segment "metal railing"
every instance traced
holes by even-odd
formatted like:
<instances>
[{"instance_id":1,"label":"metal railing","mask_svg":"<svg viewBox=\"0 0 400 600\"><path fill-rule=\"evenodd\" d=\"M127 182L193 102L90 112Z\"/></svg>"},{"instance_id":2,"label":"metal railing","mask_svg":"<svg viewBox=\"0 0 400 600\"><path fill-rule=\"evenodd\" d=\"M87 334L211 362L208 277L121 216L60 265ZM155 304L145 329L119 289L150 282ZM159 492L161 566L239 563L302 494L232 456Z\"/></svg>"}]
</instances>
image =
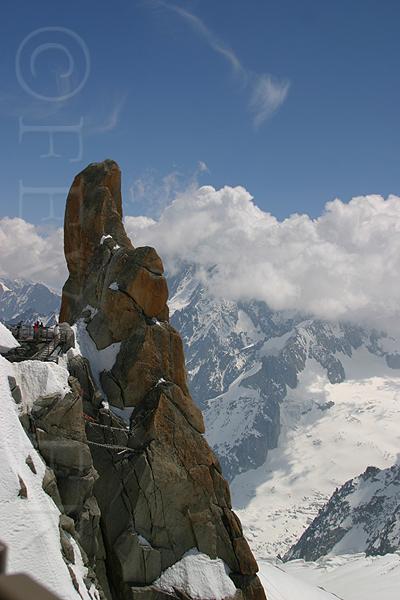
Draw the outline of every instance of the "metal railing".
<instances>
[{"instance_id":1,"label":"metal railing","mask_svg":"<svg viewBox=\"0 0 400 600\"><path fill-rule=\"evenodd\" d=\"M35 331L34 326L22 324L23 325L13 325L8 327L15 338L19 341L42 341L47 342L54 338L55 334L55 328L46 326L40 327Z\"/></svg>"},{"instance_id":2,"label":"metal railing","mask_svg":"<svg viewBox=\"0 0 400 600\"><path fill-rule=\"evenodd\" d=\"M10 360L22 360L27 359L31 360L52 361L56 360L59 353L55 352L65 343L65 333L57 327L35 327L31 325L20 324L16 325L6 325L18 342L22 345L12 351L16 355L10 358ZM24 351L23 346L28 346L32 349L27 356Z\"/></svg>"}]
</instances>

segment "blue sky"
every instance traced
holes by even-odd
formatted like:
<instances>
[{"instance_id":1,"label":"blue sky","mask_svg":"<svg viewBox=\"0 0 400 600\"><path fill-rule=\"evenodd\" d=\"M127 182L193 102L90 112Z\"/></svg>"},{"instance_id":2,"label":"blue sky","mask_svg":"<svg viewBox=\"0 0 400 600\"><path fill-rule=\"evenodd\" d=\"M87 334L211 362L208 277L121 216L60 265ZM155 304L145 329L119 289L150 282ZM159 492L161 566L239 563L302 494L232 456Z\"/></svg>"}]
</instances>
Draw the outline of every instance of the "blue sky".
<instances>
[{"instance_id":1,"label":"blue sky","mask_svg":"<svg viewBox=\"0 0 400 600\"><path fill-rule=\"evenodd\" d=\"M0 44L1 216L20 216L34 223L62 222L64 194L57 195L52 214L45 193L21 193L20 186L45 189L69 187L74 174L90 162L112 157L122 167L126 214L154 213L180 189L194 180L217 187L224 185L242 185L253 195L258 206L282 219L295 211L319 216L326 202L338 196L346 202L354 195L400 193L400 38L398 34L400 4L393 0L334 0L199 0L173 3L146 1L27 2L3 0ZM21 133L21 124L33 126L76 125L82 121L82 155L75 163L69 160L77 154L78 135L71 133L55 134L55 149L60 158L39 158L48 151L48 140L43 131ZM72 95L60 101L48 101L32 96L32 91L40 95ZM63 76L68 66L66 45L75 61L69 78ZM52 31L36 32L53 26L74 32ZM80 91L72 94L88 74Z\"/></svg>"}]
</instances>

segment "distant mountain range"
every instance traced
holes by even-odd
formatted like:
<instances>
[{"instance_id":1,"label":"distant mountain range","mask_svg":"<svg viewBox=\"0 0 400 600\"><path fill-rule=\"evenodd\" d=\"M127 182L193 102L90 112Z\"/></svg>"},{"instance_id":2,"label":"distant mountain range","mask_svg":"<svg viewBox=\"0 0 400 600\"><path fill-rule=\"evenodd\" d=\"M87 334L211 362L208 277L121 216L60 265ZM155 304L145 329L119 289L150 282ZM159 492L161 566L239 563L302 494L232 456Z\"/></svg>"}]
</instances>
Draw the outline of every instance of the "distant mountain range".
<instances>
[{"instance_id":1,"label":"distant mountain range","mask_svg":"<svg viewBox=\"0 0 400 600\"><path fill-rule=\"evenodd\" d=\"M394 464L399 449L398 424L400 409L395 399L400 392L400 342L390 335L349 323L323 321L298 312L272 311L262 302L233 302L212 297L197 277L194 266L186 266L170 280L172 324L182 333L191 388L194 397L204 412L207 438L219 457L225 474L230 479L234 505L245 527L246 534L258 556L269 556L287 552L317 515L336 488L371 465L386 469Z\"/></svg>"},{"instance_id":2,"label":"distant mountain range","mask_svg":"<svg viewBox=\"0 0 400 600\"><path fill-rule=\"evenodd\" d=\"M53 325L55 321L58 317L61 299L59 295L44 285L39 283L33 283L23 279L18 279L0 278L0 320L5 323L17 323L21 321L27 324L32 323L37 320L41 321L46 325Z\"/></svg>"},{"instance_id":3,"label":"distant mountain range","mask_svg":"<svg viewBox=\"0 0 400 600\"><path fill-rule=\"evenodd\" d=\"M193 267L188 267L170 281L172 323L182 334L186 348L187 365L192 393L205 414L207 422L207 436L219 456L226 474L231 479L245 471L259 467L265 461L269 449L276 448L280 430L280 406L288 391L297 388L300 374L307 369L310 360L317 362L331 385L347 380L344 359L350 359L355 351L362 349L382 360L383 364L393 369L400 368L400 355L397 342L385 333L366 329L347 323L326 322L295 312L272 311L262 302L233 302L212 298L196 278ZM321 403L320 410L328 410L330 406Z\"/></svg>"},{"instance_id":4,"label":"distant mountain range","mask_svg":"<svg viewBox=\"0 0 400 600\"><path fill-rule=\"evenodd\" d=\"M214 298L202 284L193 265L186 265L169 280L171 322L180 332L184 341L190 388L194 398L203 411L206 422L206 436L218 455L225 474L232 482L233 503L242 521L247 537L259 557L287 553L292 545L290 557L315 558L332 550L343 539L348 541L372 519L377 523L376 536L355 546L360 551L384 553L400 547L400 536L390 538L389 531L397 531L400 500L398 494L382 500L386 489L396 489L399 485L394 465L399 449L398 425L400 410L396 398L400 396L400 342L386 333L369 330L353 324L322 321L295 311L272 311L262 302L236 302ZM51 325L58 314L60 297L43 285L20 280L1 279L0 284L0 319L5 322L32 322L38 319ZM356 507L349 491L370 486L368 506L363 503ZM374 510L385 512L378 521ZM374 468L359 476L371 464Z\"/></svg>"}]
</instances>

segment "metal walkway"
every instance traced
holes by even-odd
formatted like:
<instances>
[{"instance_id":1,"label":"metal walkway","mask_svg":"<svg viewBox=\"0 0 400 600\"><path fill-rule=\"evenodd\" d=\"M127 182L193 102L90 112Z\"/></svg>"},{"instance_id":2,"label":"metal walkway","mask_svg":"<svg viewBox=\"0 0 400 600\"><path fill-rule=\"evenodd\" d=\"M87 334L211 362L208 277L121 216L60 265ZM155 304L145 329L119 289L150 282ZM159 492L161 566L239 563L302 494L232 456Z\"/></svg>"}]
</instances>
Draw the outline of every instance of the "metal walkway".
<instances>
[{"instance_id":1,"label":"metal walkway","mask_svg":"<svg viewBox=\"0 0 400 600\"><path fill-rule=\"evenodd\" d=\"M33 326L29 325L19 325L17 326L8 326L9 329L19 343L20 346L8 352L6 358L12 362L24 360L37 360L47 362L47 361L56 362L61 350L64 340L62 333L55 333L54 328L46 327L42 327L35 331Z\"/></svg>"},{"instance_id":2,"label":"metal walkway","mask_svg":"<svg viewBox=\"0 0 400 600\"><path fill-rule=\"evenodd\" d=\"M64 342L63 333L55 335L54 330L49 328L43 328L39 334L35 334L32 326L23 326L21 327L8 327L19 342L34 343L44 343L43 347L37 352L28 358L28 360L51 361L57 360L58 355L57 350L61 348ZM103 443L87 440L87 444L109 450L116 451L119 455L128 452L136 455L138 451L126 446L115 444ZM101 428L102 430L115 431L125 433L129 433L129 428L116 427L109 425L100 424L92 417L84 413L84 419L87 426Z\"/></svg>"},{"instance_id":3,"label":"metal walkway","mask_svg":"<svg viewBox=\"0 0 400 600\"><path fill-rule=\"evenodd\" d=\"M58 357L52 356L55 351L60 347L62 342L61 340L61 336L56 336L35 354L31 358L31 360L49 361L54 360Z\"/></svg>"}]
</instances>

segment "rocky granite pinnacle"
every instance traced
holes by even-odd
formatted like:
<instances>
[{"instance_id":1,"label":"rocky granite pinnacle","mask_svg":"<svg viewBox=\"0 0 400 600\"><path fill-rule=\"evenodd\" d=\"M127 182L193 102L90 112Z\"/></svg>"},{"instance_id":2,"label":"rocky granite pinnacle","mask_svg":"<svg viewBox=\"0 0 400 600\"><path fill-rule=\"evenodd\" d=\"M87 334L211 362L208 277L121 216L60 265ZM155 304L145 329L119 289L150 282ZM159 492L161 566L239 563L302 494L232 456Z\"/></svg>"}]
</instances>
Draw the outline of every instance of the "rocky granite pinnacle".
<instances>
[{"instance_id":1,"label":"rocky granite pinnacle","mask_svg":"<svg viewBox=\"0 0 400 600\"><path fill-rule=\"evenodd\" d=\"M165 592L156 581L166 569L181 560L188 551L197 552L224 561L237 592L229 598L263 600L265 595L257 575L257 564L244 537L239 519L232 511L229 488L216 457L205 440L202 414L191 398L187 385L182 342L179 334L169 323L167 302L168 290L161 259L152 247L134 248L123 227L119 168L115 162L109 160L90 165L75 178L68 197L65 218L65 251L69 274L63 293L60 319L76 326L77 341L83 349L82 339L93 346L88 362L75 356L70 361L71 373L78 379L83 389L84 409L96 425L86 427L94 464L99 476L94 491L101 513L100 523L104 543L105 571L98 573L99 580L106 577L112 600L153 600L165 598L189 598L182 589ZM115 362L104 367L104 352L115 353ZM129 416L129 429L118 415Z\"/></svg>"}]
</instances>

